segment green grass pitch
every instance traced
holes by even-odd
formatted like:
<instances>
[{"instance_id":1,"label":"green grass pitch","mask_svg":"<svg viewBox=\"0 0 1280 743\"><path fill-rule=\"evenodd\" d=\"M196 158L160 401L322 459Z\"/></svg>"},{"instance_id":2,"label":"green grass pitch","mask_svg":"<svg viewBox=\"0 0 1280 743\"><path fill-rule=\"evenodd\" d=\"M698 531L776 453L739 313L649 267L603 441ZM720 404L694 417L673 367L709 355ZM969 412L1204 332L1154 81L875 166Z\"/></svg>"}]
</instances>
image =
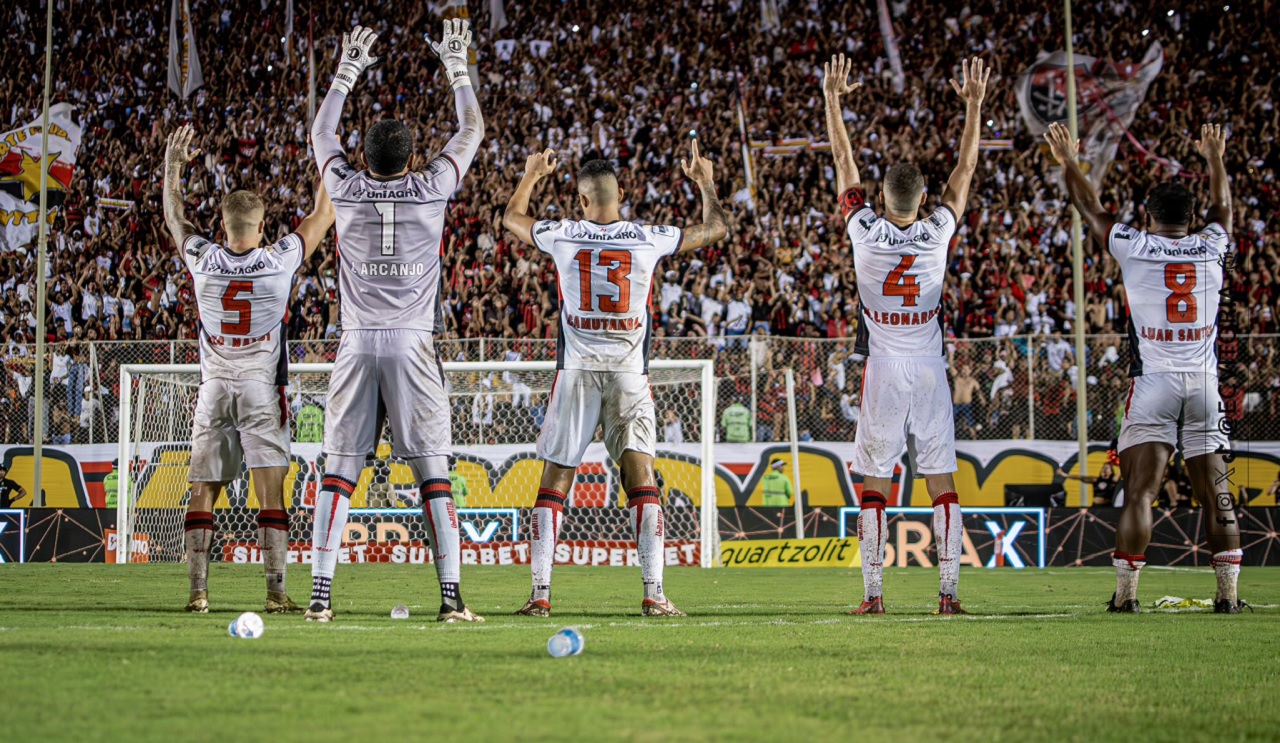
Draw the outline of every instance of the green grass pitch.
<instances>
[{"instance_id":1,"label":"green grass pitch","mask_svg":"<svg viewBox=\"0 0 1280 743\"><path fill-rule=\"evenodd\" d=\"M68 565L0 565L0 739L11 741L460 741L724 741L1278 740L1280 728L1280 569L1244 569L1240 594L1260 608L1232 617L1200 612L1107 615L1101 610L1115 583L1110 569L964 570L960 585L969 617L933 617L936 571L920 569L889 570L886 577L887 617L846 616L862 586L857 570L668 570L667 592L691 616L673 621L639 617L639 575L635 569L556 568L555 615L550 621L511 616L528 594L528 568L465 568L464 596L489 622L476 626L437 625L435 578L430 566L340 565L335 587L337 622L328 626L305 623L300 616L268 616L261 640L232 640L226 626L241 610L261 610L261 567L214 565L210 578L213 612L206 616L185 615L186 573L181 565L92 566ZM1159 596L1211 597L1214 580L1210 571L1146 569L1140 586L1145 608ZM587 648L578 658L552 659L544 645L556 628L581 627ZM307 597L308 569L293 565L290 576L294 598ZM398 602L412 607L409 621L390 620L389 611Z\"/></svg>"}]
</instances>

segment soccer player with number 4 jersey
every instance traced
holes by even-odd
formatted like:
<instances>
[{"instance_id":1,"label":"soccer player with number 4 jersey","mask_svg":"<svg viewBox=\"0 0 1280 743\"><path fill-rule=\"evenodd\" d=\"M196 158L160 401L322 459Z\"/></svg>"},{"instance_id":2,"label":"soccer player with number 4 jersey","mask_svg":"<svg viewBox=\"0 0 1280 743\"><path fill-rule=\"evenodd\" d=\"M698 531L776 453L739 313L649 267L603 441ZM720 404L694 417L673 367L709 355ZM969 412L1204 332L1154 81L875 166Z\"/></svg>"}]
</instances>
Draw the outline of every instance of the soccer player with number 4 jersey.
<instances>
[{"instance_id":1,"label":"soccer player with number 4 jersey","mask_svg":"<svg viewBox=\"0 0 1280 743\"><path fill-rule=\"evenodd\" d=\"M1236 614L1243 605L1236 594L1242 554L1239 529L1224 456L1228 449L1224 412L1218 389L1217 317L1232 218L1231 192L1223 158L1226 138L1219 125L1203 125L1196 148L1209 164L1210 206L1201 232L1189 232L1195 209L1193 194L1175 180L1153 187L1146 199L1146 231L1116 222L1103 206L1077 161L1077 142L1065 126L1055 123L1045 135L1054 155L1063 165L1070 199L1085 220L1095 241L1120 264L1128 303L1131 364L1131 383L1117 447L1126 491L1113 560L1117 573L1117 588L1107 607L1109 612L1138 613L1137 584L1152 530L1152 505L1175 446L1181 447L1195 496L1205 509L1205 526L1217 583L1214 612Z\"/></svg>"},{"instance_id":2,"label":"soccer player with number 4 jersey","mask_svg":"<svg viewBox=\"0 0 1280 743\"><path fill-rule=\"evenodd\" d=\"M545 465L532 516L532 596L518 614L545 617L551 614L550 589L553 556L564 507L576 470L600 423L609 456L619 464L642 575L644 616L683 616L663 592L663 509L654 471L656 416L648 378L648 358L652 327L650 296L653 274L664 257L708 246L728 236L725 214L716 195L711 162L701 157L694 139L690 161L681 161L685 174L701 188L704 224L687 228L645 225L622 220L620 213L621 191L613 166L602 160L587 161L578 174L577 187L584 220L536 220L527 212L535 184L556 170L551 150L528 157L525 173L506 209L503 224L522 241L549 255L555 264L560 300L557 371L536 452Z\"/></svg>"},{"instance_id":3,"label":"soccer player with number 4 jersey","mask_svg":"<svg viewBox=\"0 0 1280 743\"><path fill-rule=\"evenodd\" d=\"M189 149L195 132L185 125L167 138L163 200L166 225L192 276L199 315L200 386L194 415L189 473L191 492L184 528L184 550L191 585L187 611L205 614L209 609L207 580L210 550L215 532L213 505L226 484L238 477L242 458L249 469L258 503L258 543L263 556L268 591L264 609L268 613L302 611L287 595L285 577L288 548L288 518L283 499L283 485L290 463L290 430L284 388L288 368L284 321L294 273L318 246L336 217L322 182L316 184L314 209L293 232L271 246L261 246L265 224L263 200L255 193L242 190L226 195L221 205L227 245L219 245L200 235L184 215L181 180L186 164L200 152Z\"/></svg>"},{"instance_id":4,"label":"soccer player with number 4 jersey","mask_svg":"<svg viewBox=\"0 0 1280 743\"><path fill-rule=\"evenodd\" d=\"M448 464L452 451L450 410L443 369L434 347L433 334L442 329L440 295L441 246L448 200L461 183L484 137L483 117L466 68L471 32L466 20L445 20L442 42L432 43L453 92L460 128L423 173L410 171L414 138L406 123L387 117L371 125L362 141L363 171L352 167L336 135L344 103L357 79L377 60L369 52L378 34L358 26L344 36L341 62L311 130L316 157L337 212L342 335L330 384L324 435L325 474L316 502L313 527L313 588L306 619L325 623L333 619L331 587L351 497L369 452L375 451L384 417L392 429L394 455L405 460L419 486L424 517L441 591L440 622L481 622L465 604L460 593L460 544Z\"/></svg>"},{"instance_id":5,"label":"soccer player with number 4 jersey","mask_svg":"<svg viewBox=\"0 0 1280 743\"><path fill-rule=\"evenodd\" d=\"M965 207L977 160L981 105L989 72L980 58L964 63L962 81L950 83L967 105L957 164L942 194L941 206L922 219L916 217L926 198L924 179L916 165L901 162L887 169L879 201L885 216L878 216L867 203L843 118L841 98L862 85L848 82L852 62L839 54L823 67L826 120L834 158L840 204L852 243L861 309L855 350L866 357L861 411L851 467L864 478L858 525L865 595L855 614L883 614L882 580L887 522L885 512L895 467L905 450L909 455L914 473L923 476L934 507L933 521L940 575L939 614L964 614L957 596L963 526L953 475L956 470L953 409L945 362L941 304L949 244Z\"/></svg>"}]
</instances>

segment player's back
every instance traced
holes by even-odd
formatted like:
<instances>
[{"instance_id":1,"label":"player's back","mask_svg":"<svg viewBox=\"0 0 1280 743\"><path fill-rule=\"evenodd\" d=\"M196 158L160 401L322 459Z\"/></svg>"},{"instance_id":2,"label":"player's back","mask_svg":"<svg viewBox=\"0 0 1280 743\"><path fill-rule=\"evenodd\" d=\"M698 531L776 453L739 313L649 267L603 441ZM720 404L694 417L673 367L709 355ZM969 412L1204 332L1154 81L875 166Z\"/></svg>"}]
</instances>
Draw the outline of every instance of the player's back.
<instances>
[{"instance_id":1,"label":"player's back","mask_svg":"<svg viewBox=\"0 0 1280 743\"><path fill-rule=\"evenodd\" d=\"M947 206L939 207L927 217L903 228L876 214L862 202L848 213L848 233L852 241L861 312L854 352L870 357L940 357L944 354L941 304L949 242L956 229L956 218Z\"/></svg>"},{"instance_id":2,"label":"player's back","mask_svg":"<svg viewBox=\"0 0 1280 743\"><path fill-rule=\"evenodd\" d=\"M661 259L678 251L684 235L677 227L642 225L624 221L602 224L588 220L538 221L532 231L535 247L551 255L556 267L561 306L557 366L562 369L648 373L648 347L652 336L650 298L653 275Z\"/></svg>"},{"instance_id":3,"label":"player's back","mask_svg":"<svg viewBox=\"0 0 1280 743\"><path fill-rule=\"evenodd\" d=\"M1212 222L1201 231L1179 238L1163 237L1117 223L1108 236L1108 250L1120 264L1130 313L1131 377L1153 372L1202 372L1217 375L1216 343L1219 296L1223 281L1223 257L1228 250L1228 237L1222 226Z\"/></svg>"},{"instance_id":4,"label":"player's back","mask_svg":"<svg viewBox=\"0 0 1280 743\"><path fill-rule=\"evenodd\" d=\"M335 160L325 173L325 182L335 207L340 270L341 318L343 330L395 328L434 331L439 321L440 252L447 204L456 174L409 173L392 179L379 179L366 172L357 172L343 160ZM451 167L446 159L436 159L430 166L439 169Z\"/></svg>"},{"instance_id":5,"label":"player's back","mask_svg":"<svg viewBox=\"0 0 1280 743\"><path fill-rule=\"evenodd\" d=\"M183 244L184 260L193 277L200 322L200 355L202 379L254 380L274 385L286 384L287 354L284 322L294 274L301 264L304 253L304 241L294 232L275 243L237 254L200 236L189 236Z\"/></svg>"}]
</instances>

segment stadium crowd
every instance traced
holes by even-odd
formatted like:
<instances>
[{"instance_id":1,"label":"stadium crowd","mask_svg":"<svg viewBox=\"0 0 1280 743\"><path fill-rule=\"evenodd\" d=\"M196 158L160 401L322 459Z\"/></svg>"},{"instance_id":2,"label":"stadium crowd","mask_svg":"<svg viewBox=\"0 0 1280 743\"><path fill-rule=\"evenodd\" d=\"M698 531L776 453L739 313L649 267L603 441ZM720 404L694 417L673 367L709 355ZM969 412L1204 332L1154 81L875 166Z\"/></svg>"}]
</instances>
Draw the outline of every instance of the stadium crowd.
<instances>
[{"instance_id":1,"label":"stadium crowd","mask_svg":"<svg viewBox=\"0 0 1280 743\"><path fill-rule=\"evenodd\" d=\"M533 206L546 219L577 214L573 174L583 161L600 156L618 162L627 219L680 225L698 219L696 191L676 167L694 133L713 157L731 221L731 239L689 258L671 259L654 289L657 353L715 355L740 382L731 398L748 396L739 370L751 353L763 371L760 425L779 432L780 369L795 366L812 437L851 437L857 414L857 367L846 343L859 322L853 264L836 206L828 152L752 150L753 189L746 183L739 126L754 143L823 139L821 63L836 50L851 55L864 84L845 111L870 191L888 163L907 157L922 167L934 202L952 166L961 128L961 106L947 84L963 56L980 53L994 66L983 132L1012 146L985 150L955 245L943 310L951 333L959 436L1027 437L1033 399L1040 438L1073 436L1075 352L1066 340L1072 321L1069 216L1049 158L1021 120L1013 82L1040 55L1064 47L1058 6L1024 0L972 0L940 13L935 2L895 3L906 91L895 95L873 3L779 1L780 27L763 30L756 2L704 0L677 14L659 0L605 6L584 0L507 3L507 26L491 31L487 2L473 9L480 94L489 138L449 211L444 297L449 338L519 338L521 358L544 358L554 346L557 312L551 263L501 230L502 211L529 151L550 147L563 155L559 178L536 193ZM309 210L316 173L308 152L307 7L314 9L316 80L321 96L332 73L340 33L357 22L378 28L380 63L358 87L341 134L350 150L373 119L392 115L411 122L424 155L438 149L454 126L454 113L423 35L438 35L438 15L424 3L302 3L292 57L285 58L283 7L253 0L190 3L205 85L185 103L166 88L168 2L56 0L58 16L89 15L89 22L55 24L54 98L72 103L85 130L75 175L54 235L48 274L48 341L68 344L50 351L50 383L67 405L67 429L83 414L84 340L191 340L197 331L191 282L164 229L159 198L164 135L183 121L194 122L202 150L186 182L187 218L217 237L219 196L248 187L267 197L268 238L288 231ZM1090 0L1076 3L1076 49L1131 66L1158 38L1166 58L1104 183L1103 201L1124 220L1141 224L1144 193L1163 178L1180 177L1199 195L1205 188L1190 132L1202 122L1221 122L1232 130L1227 155L1235 196L1238 269L1229 281L1239 328L1275 333L1280 312L1280 189L1279 28L1262 4L1192 1L1176 6ZM1093 435L1108 438L1126 386L1124 296L1117 266L1086 241L1086 329L1102 336L1090 342L1084 368L1096 395ZM44 25L40 1L19 0L0 59L0 124L14 127L39 115ZM29 393L35 298L33 249L0 254L0 323L7 346L4 404L15 405ZM290 330L299 360L327 360L339 331L333 250L323 248L300 272L291 303ZM1249 410L1273 418L1280 412L1280 365L1271 340L1249 344ZM831 339L828 343L770 343L755 336Z\"/></svg>"}]
</instances>

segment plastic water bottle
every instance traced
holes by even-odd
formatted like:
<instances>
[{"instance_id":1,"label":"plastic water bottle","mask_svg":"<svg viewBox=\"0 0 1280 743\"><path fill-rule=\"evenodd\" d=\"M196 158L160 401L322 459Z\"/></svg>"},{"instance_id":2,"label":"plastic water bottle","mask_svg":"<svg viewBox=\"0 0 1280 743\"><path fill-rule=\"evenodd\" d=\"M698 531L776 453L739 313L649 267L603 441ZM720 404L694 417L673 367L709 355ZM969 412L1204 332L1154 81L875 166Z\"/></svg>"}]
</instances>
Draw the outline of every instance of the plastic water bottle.
<instances>
[{"instance_id":1,"label":"plastic water bottle","mask_svg":"<svg viewBox=\"0 0 1280 743\"><path fill-rule=\"evenodd\" d=\"M408 619L410 615L407 606L403 605L397 605L391 610L390 617L393 619Z\"/></svg>"},{"instance_id":2,"label":"plastic water bottle","mask_svg":"<svg viewBox=\"0 0 1280 743\"><path fill-rule=\"evenodd\" d=\"M582 634L574 628L566 628L559 631L548 640L547 647L549 654L553 657L559 658L577 655L583 651L584 641Z\"/></svg>"}]
</instances>

